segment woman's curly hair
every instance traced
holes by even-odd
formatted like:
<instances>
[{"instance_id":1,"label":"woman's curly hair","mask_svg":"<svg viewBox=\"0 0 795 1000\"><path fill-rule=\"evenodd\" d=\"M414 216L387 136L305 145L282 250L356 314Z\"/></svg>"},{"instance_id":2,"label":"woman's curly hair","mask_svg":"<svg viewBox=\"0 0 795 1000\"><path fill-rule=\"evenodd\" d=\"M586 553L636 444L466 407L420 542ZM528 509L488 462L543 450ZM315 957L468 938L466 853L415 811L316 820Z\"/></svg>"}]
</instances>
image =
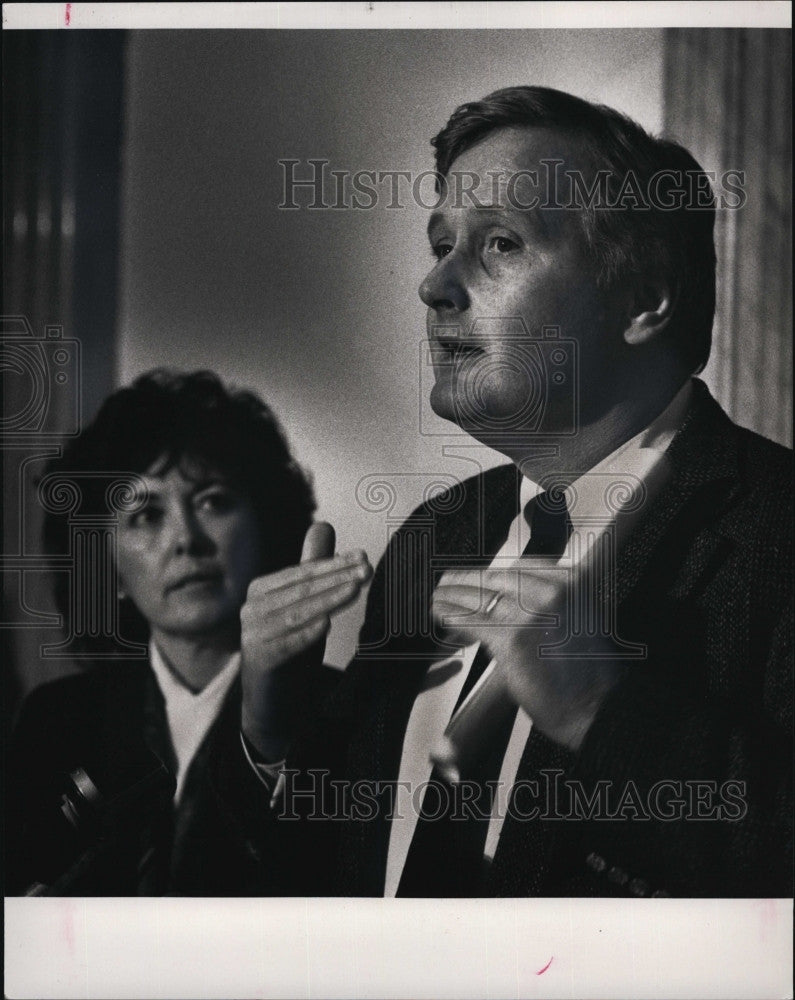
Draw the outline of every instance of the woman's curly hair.
<instances>
[{"instance_id":1,"label":"woman's curly hair","mask_svg":"<svg viewBox=\"0 0 795 1000\"><path fill-rule=\"evenodd\" d=\"M279 422L270 408L254 392L226 388L218 376L209 371L185 373L160 368L141 375L128 387L118 390L106 399L93 421L65 447L63 455L49 464L48 473L80 476L81 514L104 513L107 474L143 474L161 459L160 475L181 464L191 471L197 468L219 474L251 501L258 519L263 546L262 573L277 570L298 560L304 535L316 508L310 477L295 461ZM48 510L43 527L46 550L55 556L68 552L70 525L65 515ZM124 638L144 639L143 622L133 620L138 611L127 608L123 617ZM57 573L54 587L56 603L63 613L68 613L69 583L67 574ZM99 474L92 484L91 473Z\"/></svg>"}]
</instances>

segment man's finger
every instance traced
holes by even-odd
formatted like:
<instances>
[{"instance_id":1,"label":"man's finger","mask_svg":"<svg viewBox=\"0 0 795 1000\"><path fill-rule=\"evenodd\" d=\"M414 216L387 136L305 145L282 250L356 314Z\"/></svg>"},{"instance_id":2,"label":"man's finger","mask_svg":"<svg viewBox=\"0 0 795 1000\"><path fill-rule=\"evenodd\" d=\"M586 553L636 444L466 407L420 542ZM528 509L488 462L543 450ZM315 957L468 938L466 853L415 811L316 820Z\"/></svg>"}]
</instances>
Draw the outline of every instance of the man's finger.
<instances>
[{"instance_id":1,"label":"man's finger","mask_svg":"<svg viewBox=\"0 0 795 1000\"><path fill-rule=\"evenodd\" d=\"M462 613L483 611L497 594L503 594L502 589L495 588L491 589L483 585L453 584L439 584L434 593L434 602L441 601L452 604L459 605L462 609Z\"/></svg>"},{"instance_id":2,"label":"man's finger","mask_svg":"<svg viewBox=\"0 0 795 1000\"><path fill-rule=\"evenodd\" d=\"M267 642L294 631L299 630L316 618L326 618L353 602L358 596L360 588L360 580L348 580L311 598L301 601L293 601L280 608L270 609L266 615L254 604L248 603L241 612L241 621L245 627L256 629L257 634Z\"/></svg>"},{"instance_id":3,"label":"man's finger","mask_svg":"<svg viewBox=\"0 0 795 1000\"><path fill-rule=\"evenodd\" d=\"M248 596L249 603L258 604L258 598L264 598L268 612L277 611L351 584L361 587L369 577L371 571L369 565L357 563L320 576L306 578L274 590L250 586Z\"/></svg>"},{"instance_id":4,"label":"man's finger","mask_svg":"<svg viewBox=\"0 0 795 1000\"><path fill-rule=\"evenodd\" d=\"M433 617L441 621L443 625L463 629L476 628L484 624L485 618L477 618L471 608L463 606L455 602L434 597L432 608Z\"/></svg>"},{"instance_id":5,"label":"man's finger","mask_svg":"<svg viewBox=\"0 0 795 1000\"><path fill-rule=\"evenodd\" d=\"M320 617L312 620L301 627L284 635L272 638L263 644L262 651L266 657L272 657L276 660L281 661L305 652L326 635L330 627L330 620L326 617Z\"/></svg>"},{"instance_id":6,"label":"man's finger","mask_svg":"<svg viewBox=\"0 0 795 1000\"><path fill-rule=\"evenodd\" d=\"M249 585L249 596L261 595L293 586L295 584L324 577L328 577L352 567L361 567L365 576L369 574L369 565L366 554L361 549L323 559L298 564L256 579Z\"/></svg>"},{"instance_id":7,"label":"man's finger","mask_svg":"<svg viewBox=\"0 0 795 1000\"><path fill-rule=\"evenodd\" d=\"M492 593L496 592L515 593L522 584L529 581L560 580L562 576L561 568L550 565L549 561L543 562L534 557L523 557L509 565L479 570L448 570L442 575L437 588L444 586L459 586L478 590L482 593Z\"/></svg>"},{"instance_id":8,"label":"man's finger","mask_svg":"<svg viewBox=\"0 0 795 1000\"><path fill-rule=\"evenodd\" d=\"M433 604L432 615L438 626L443 629L446 639L464 645L485 639L489 628L485 627L482 621L468 623L469 612L463 611L458 605L442 602Z\"/></svg>"},{"instance_id":9,"label":"man's finger","mask_svg":"<svg viewBox=\"0 0 795 1000\"><path fill-rule=\"evenodd\" d=\"M320 559L329 558L334 555L335 541L335 530L329 522L318 522L310 525L305 536L301 558L301 563Z\"/></svg>"}]
</instances>

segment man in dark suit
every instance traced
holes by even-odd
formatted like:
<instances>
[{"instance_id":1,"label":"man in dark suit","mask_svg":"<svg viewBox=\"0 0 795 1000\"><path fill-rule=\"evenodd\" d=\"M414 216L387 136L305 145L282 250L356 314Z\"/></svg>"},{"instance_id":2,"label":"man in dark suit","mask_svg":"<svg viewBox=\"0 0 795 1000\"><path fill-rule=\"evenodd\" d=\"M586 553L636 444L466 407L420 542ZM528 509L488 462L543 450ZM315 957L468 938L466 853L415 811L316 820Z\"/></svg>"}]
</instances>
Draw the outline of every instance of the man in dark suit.
<instances>
[{"instance_id":1,"label":"man in dark suit","mask_svg":"<svg viewBox=\"0 0 795 1000\"><path fill-rule=\"evenodd\" d=\"M357 652L333 704L297 743L276 724L335 608L350 599L368 573L361 555L315 558L252 584L243 614L243 727L255 766L223 761L231 812L266 839L303 812L319 872L316 890L357 895L789 895L791 887L791 605L790 454L731 422L694 376L708 361L715 299L714 199L704 199L703 172L684 148L652 137L620 114L556 91L522 86L460 107L434 141L445 196L430 217L429 236L436 263L421 287L436 378L430 401L435 412L506 455L512 464L479 475L418 508L394 537L376 571ZM272 784L285 753L288 764L285 787ZM269 818L261 806L262 794L272 795Z\"/></svg>"}]
</instances>

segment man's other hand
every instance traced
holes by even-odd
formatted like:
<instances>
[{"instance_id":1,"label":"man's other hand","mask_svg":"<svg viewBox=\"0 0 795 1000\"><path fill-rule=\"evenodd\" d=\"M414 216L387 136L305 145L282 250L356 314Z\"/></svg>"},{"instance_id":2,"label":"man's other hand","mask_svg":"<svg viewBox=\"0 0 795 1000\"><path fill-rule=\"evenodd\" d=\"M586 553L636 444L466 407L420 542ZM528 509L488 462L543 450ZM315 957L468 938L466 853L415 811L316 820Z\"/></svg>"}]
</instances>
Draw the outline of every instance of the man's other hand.
<instances>
[{"instance_id":1,"label":"man's other hand","mask_svg":"<svg viewBox=\"0 0 795 1000\"><path fill-rule=\"evenodd\" d=\"M434 593L433 614L451 639L467 644L480 640L497 662L497 672L507 695L524 709L540 732L558 744L576 752L606 695L627 668L610 655L618 650L609 637L596 636L570 655L549 655L550 649L567 637L566 619L576 588L592 585L593 577L580 568L571 590L560 568L538 558L522 557L509 569L478 571L447 571Z\"/></svg>"}]
</instances>

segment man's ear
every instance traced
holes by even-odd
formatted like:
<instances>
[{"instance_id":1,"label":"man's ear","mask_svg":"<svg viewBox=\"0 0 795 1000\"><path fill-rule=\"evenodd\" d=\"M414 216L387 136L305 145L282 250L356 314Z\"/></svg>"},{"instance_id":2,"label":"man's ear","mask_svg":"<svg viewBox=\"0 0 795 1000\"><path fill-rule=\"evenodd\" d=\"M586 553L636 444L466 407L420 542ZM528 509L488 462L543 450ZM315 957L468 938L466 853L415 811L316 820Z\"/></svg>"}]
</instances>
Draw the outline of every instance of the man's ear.
<instances>
[{"instance_id":1,"label":"man's ear","mask_svg":"<svg viewBox=\"0 0 795 1000\"><path fill-rule=\"evenodd\" d=\"M630 347L651 343L668 325L675 309L677 298L676 290L668 283L664 281L656 282L647 280L634 290L624 333L624 340Z\"/></svg>"}]
</instances>

